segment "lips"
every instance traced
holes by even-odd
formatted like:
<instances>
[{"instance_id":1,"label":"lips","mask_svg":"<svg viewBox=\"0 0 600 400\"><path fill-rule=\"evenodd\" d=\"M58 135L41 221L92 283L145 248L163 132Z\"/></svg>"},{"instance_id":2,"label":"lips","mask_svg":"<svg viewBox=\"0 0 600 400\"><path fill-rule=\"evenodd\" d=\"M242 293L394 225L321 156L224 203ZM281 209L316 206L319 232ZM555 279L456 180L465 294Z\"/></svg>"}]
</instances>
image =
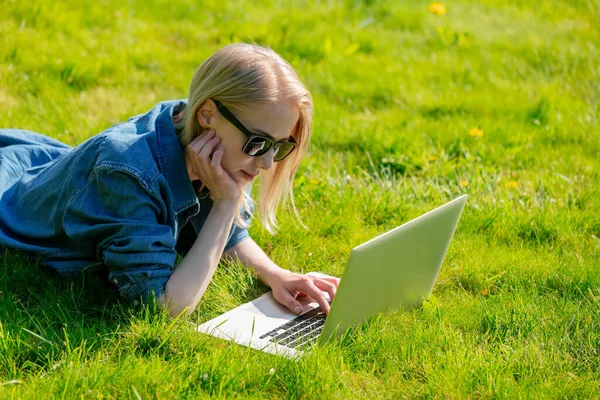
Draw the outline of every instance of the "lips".
<instances>
[{"instance_id":1,"label":"lips","mask_svg":"<svg viewBox=\"0 0 600 400\"><path fill-rule=\"evenodd\" d=\"M242 170L242 173L245 175L247 179L251 180L255 178L258 174L257 173L255 174L251 174L247 172Z\"/></svg>"}]
</instances>

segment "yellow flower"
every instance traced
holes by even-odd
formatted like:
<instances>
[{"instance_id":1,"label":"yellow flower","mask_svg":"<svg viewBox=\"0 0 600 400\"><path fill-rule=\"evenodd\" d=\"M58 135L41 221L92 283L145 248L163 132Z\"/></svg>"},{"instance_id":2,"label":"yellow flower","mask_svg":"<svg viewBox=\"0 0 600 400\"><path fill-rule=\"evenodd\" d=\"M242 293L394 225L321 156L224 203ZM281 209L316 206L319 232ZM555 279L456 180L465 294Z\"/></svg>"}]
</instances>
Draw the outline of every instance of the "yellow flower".
<instances>
[{"instance_id":1,"label":"yellow flower","mask_svg":"<svg viewBox=\"0 0 600 400\"><path fill-rule=\"evenodd\" d=\"M438 156L434 155L430 155L429 158L428 158L430 162L433 162L438 160L439 158Z\"/></svg>"},{"instance_id":2,"label":"yellow flower","mask_svg":"<svg viewBox=\"0 0 600 400\"><path fill-rule=\"evenodd\" d=\"M483 136L483 132L480 128L476 127L470 129L468 133L470 136L477 137L481 137Z\"/></svg>"},{"instance_id":3,"label":"yellow flower","mask_svg":"<svg viewBox=\"0 0 600 400\"><path fill-rule=\"evenodd\" d=\"M446 8L442 3L438 2L434 2L430 4L428 8L431 13L433 14L440 15L444 15L446 12Z\"/></svg>"},{"instance_id":4,"label":"yellow flower","mask_svg":"<svg viewBox=\"0 0 600 400\"><path fill-rule=\"evenodd\" d=\"M309 181L310 184L316 185L320 184L321 181L318 179L314 178L310 178Z\"/></svg>"},{"instance_id":5,"label":"yellow flower","mask_svg":"<svg viewBox=\"0 0 600 400\"><path fill-rule=\"evenodd\" d=\"M512 189L517 188L519 185L520 184L516 181L510 180L512 181L508 181L506 185L508 187L506 188Z\"/></svg>"},{"instance_id":6,"label":"yellow flower","mask_svg":"<svg viewBox=\"0 0 600 400\"><path fill-rule=\"evenodd\" d=\"M469 183L468 182L467 180L460 180L459 183L459 185L463 187L467 187Z\"/></svg>"}]
</instances>

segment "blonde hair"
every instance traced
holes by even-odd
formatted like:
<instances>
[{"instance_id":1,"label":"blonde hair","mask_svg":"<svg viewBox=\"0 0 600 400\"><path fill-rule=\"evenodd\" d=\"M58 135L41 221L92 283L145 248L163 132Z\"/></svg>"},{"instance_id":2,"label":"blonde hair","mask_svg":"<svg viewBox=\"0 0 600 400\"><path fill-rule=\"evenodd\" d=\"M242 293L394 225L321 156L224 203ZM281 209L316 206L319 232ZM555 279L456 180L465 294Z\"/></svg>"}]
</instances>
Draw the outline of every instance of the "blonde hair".
<instances>
[{"instance_id":1,"label":"blonde hair","mask_svg":"<svg viewBox=\"0 0 600 400\"><path fill-rule=\"evenodd\" d=\"M299 112L299 117L291 135L298 144L295 150L285 159L273 164L272 168L260 173L259 184L258 216L265 227L271 234L277 229L276 212L280 203L285 204L289 198L295 216L300 220L293 198L293 178L309 146L313 114L313 106L312 97L291 65L271 49L252 44L241 43L229 45L217 51L199 66L191 82L185 116L180 125L179 140L184 147L204 131L196 117L198 107L208 98L218 100L234 113L256 105L263 106L283 101L297 108ZM240 205L240 210L249 211L249 199L244 195ZM236 223L243 226L243 221L238 211Z\"/></svg>"}]
</instances>

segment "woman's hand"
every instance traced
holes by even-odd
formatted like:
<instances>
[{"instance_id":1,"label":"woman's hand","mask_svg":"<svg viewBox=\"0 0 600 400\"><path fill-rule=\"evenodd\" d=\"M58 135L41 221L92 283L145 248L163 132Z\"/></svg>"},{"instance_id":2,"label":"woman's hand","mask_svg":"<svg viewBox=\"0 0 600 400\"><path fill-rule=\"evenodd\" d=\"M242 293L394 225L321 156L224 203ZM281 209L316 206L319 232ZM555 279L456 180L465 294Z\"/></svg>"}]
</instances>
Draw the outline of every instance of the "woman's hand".
<instances>
[{"instance_id":1,"label":"woman's hand","mask_svg":"<svg viewBox=\"0 0 600 400\"><path fill-rule=\"evenodd\" d=\"M212 130L200 135L191 142L185 149L185 158L189 165L194 175L201 180L202 184L208 188L214 202L233 201L237 201L243 193L242 187L222 168L221 162L224 151L220 138L216 136L214 131Z\"/></svg>"},{"instance_id":2,"label":"woman's hand","mask_svg":"<svg viewBox=\"0 0 600 400\"><path fill-rule=\"evenodd\" d=\"M302 305L295 299L299 296L307 295L315 300L327 314L329 312L330 306L323 293L323 291L327 292L332 301L339 285L339 278L322 278L311 275L303 275L286 270L281 269L275 273L272 273L268 280L268 284L272 289L274 298L280 303L288 308L297 314L302 313L303 309Z\"/></svg>"}]
</instances>

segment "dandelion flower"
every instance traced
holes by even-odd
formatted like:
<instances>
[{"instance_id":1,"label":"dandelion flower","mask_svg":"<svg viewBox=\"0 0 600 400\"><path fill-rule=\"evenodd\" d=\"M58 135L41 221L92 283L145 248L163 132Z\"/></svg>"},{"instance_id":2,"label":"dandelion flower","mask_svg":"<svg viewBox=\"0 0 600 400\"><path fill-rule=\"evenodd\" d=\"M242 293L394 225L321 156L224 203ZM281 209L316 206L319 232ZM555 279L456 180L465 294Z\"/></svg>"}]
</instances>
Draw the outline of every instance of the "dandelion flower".
<instances>
[{"instance_id":1,"label":"dandelion flower","mask_svg":"<svg viewBox=\"0 0 600 400\"><path fill-rule=\"evenodd\" d=\"M429 10L432 14L440 15L444 15L446 12L446 8L442 3L438 2L433 2L432 4L431 2L428 8Z\"/></svg>"},{"instance_id":2,"label":"dandelion flower","mask_svg":"<svg viewBox=\"0 0 600 400\"><path fill-rule=\"evenodd\" d=\"M508 187L506 188L512 189L516 188L520 185L519 184L517 181L511 180L512 181L508 181L506 185Z\"/></svg>"},{"instance_id":3,"label":"dandelion flower","mask_svg":"<svg viewBox=\"0 0 600 400\"><path fill-rule=\"evenodd\" d=\"M433 162L438 160L439 158L438 156L434 155L430 155L429 158L428 158L430 162Z\"/></svg>"},{"instance_id":4,"label":"dandelion flower","mask_svg":"<svg viewBox=\"0 0 600 400\"><path fill-rule=\"evenodd\" d=\"M477 137L481 137L483 136L483 132L480 128L476 127L470 129L468 133L470 136Z\"/></svg>"},{"instance_id":5,"label":"dandelion flower","mask_svg":"<svg viewBox=\"0 0 600 400\"><path fill-rule=\"evenodd\" d=\"M460 180L459 183L460 186L463 187L467 187L469 183L468 182L467 180Z\"/></svg>"}]
</instances>

